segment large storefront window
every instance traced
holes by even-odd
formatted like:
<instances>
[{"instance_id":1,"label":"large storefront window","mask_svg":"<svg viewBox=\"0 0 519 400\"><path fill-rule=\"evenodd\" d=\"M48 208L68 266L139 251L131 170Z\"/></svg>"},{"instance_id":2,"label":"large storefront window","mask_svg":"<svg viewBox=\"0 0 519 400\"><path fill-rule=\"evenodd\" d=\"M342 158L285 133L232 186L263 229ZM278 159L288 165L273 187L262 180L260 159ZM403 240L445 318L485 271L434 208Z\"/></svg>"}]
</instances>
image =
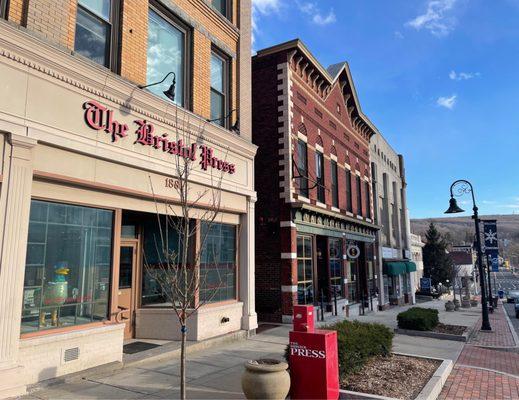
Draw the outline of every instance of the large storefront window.
<instances>
[{"instance_id":1,"label":"large storefront window","mask_svg":"<svg viewBox=\"0 0 519 400\"><path fill-rule=\"evenodd\" d=\"M298 277L298 304L313 304L314 299L313 276L313 269L312 256L313 252L312 245L312 236L297 236L297 255Z\"/></svg>"},{"instance_id":2,"label":"large storefront window","mask_svg":"<svg viewBox=\"0 0 519 400\"><path fill-rule=\"evenodd\" d=\"M339 298L343 296L342 284L343 280L341 270L342 262L341 239L329 239L329 255L330 273L331 295L333 295L335 292Z\"/></svg>"},{"instance_id":3,"label":"large storefront window","mask_svg":"<svg viewBox=\"0 0 519 400\"><path fill-rule=\"evenodd\" d=\"M200 303L211 303L236 299L236 227L232 225L216 223L209 223L201 221L201 239L200 282L200 290L199 299Z\"/></svg>"},{"instance_id":4,"label":"large storefront window","mask_svg":"<svg viewBox=\"0 0 519 400\"><path fill-rule=\"evenodd\" d=\"M141 302L143 306L171 306L171 305L160 284L157 280L157 274L167 268L168 264L175 265L179 261L177 257L180 253L180 240L178 232L179 220L170 216L166 217L162 215L159 221L157 215L149 214L146 217L142 216L143 238L143 266L142 295Z\"/></svg>"},{"instance_id":5,"label":"large storefront window","mask_svg":"<svg viewBox=\"0 0 519 400\"><path fill-rule=\"evenodd\" d=\"M34 200L31 205L25 274L21 330L24 333L83 324L106 319L108 314L108 298L110 290L110 280L111 268L113 211Z\"/></svg>"}]
</instances>

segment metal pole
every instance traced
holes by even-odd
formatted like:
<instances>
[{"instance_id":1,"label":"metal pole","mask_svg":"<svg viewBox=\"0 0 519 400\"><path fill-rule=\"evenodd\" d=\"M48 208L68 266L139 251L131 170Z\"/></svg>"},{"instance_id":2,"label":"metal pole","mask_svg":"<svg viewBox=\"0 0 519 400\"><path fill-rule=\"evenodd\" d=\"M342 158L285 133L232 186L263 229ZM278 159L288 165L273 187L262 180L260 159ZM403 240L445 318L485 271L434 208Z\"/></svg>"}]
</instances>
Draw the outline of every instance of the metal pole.
<instances>
[{"instance_id":1,"label":"metal pole","mask_svg":"<svg viewBox=\"0 0 519 400\"><path fill-rule=\"evenodd\" d=\"M335 311L335 316L337 316L338 315L337 310L337 290L334 285L333 290L333 300Z\"/></svg>"},{"instance_id":2,"label":"metal pole","mask_svg":"<svg viewBox=\"0 0 519 400\"><path fill-rule=\"evenodd\" d=\"M321 321L324 321L324 296L323 289L321 289L321 297L320 301L321 315Z\"/></svg>"},{"instance_id":3,"label":"metal pole","mask_svg":"<svg viewBox=\"0 0 519 400\"><path fill-rule=\"evenodd\" d=\"M488 307L485 290L485 283L483 267L483 259L481 245L481 239L478 213L478 209L475 203L473 191L472 191L474 207L473 208L474 214L473 218L475 222L475 228L477 249L477 253L478 269L480 277L481 294L482 314L482 325L481 330L491 331L488 312Z\"/></svg>"}]
</instances>

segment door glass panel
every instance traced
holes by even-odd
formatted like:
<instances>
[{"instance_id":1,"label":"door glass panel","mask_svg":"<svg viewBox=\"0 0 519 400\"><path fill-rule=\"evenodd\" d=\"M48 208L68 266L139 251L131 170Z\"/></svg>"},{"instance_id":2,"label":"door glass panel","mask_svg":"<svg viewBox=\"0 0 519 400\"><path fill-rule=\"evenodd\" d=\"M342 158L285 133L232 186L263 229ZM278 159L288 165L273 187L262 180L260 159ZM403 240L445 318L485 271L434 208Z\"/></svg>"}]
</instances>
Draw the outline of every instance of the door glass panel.
<instances>
[{"instance_id":1,"label":"door glass panel","mask_svg":"<svg viewBox=\"0 0 519 400\"><path fill-rule=\"evenodd\" d=\"M132 284L132 278L133 256L133 247L121 247L120 256L119 286L119 289L131 288Z\"/></svg>"}]
</instances>

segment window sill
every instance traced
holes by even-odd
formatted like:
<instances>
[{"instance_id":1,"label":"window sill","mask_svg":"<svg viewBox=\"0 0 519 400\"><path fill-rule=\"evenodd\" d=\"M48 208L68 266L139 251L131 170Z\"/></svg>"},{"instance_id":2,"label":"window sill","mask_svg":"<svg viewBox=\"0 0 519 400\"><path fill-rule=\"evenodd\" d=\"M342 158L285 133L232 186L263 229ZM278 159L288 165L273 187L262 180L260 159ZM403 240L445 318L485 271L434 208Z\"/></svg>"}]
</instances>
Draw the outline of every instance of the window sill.
<instances>
[{"instance_id":1,"label":"window sill","mask_svg":"<svg viewBox=\"0 0 519 400\"><path fill-rule=\"evenodd\" d=\"M103 322L95 322L87 324L73 326L61 328L51 329L33 332L21 334L20 337L21 341L43 337L48 337L70 333L75 332L84 331L92 329L97 328L108 326L122 325L111 321L105 321Z\"/></svg>"}]
</instances>

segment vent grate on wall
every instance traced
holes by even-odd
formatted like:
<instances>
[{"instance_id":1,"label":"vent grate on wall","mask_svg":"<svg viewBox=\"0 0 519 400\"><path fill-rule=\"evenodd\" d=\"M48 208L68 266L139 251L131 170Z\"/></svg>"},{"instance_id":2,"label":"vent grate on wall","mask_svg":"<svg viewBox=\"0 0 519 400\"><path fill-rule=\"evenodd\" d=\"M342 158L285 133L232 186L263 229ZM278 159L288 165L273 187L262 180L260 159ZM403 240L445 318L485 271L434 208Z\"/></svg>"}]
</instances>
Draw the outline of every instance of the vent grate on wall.
<instances>
[{"instance_id":1,"label":"vent grate on wall","mask_svg":"<svg viewBox=\"0 0 519 400\"><path fill-rule=\"evenodd\" d=\"M63 360L65 363L68 362L76 360L79 358L79 347L73 347L75 348L70 348L65 350Z\"/></svg>"}]
</instances>

